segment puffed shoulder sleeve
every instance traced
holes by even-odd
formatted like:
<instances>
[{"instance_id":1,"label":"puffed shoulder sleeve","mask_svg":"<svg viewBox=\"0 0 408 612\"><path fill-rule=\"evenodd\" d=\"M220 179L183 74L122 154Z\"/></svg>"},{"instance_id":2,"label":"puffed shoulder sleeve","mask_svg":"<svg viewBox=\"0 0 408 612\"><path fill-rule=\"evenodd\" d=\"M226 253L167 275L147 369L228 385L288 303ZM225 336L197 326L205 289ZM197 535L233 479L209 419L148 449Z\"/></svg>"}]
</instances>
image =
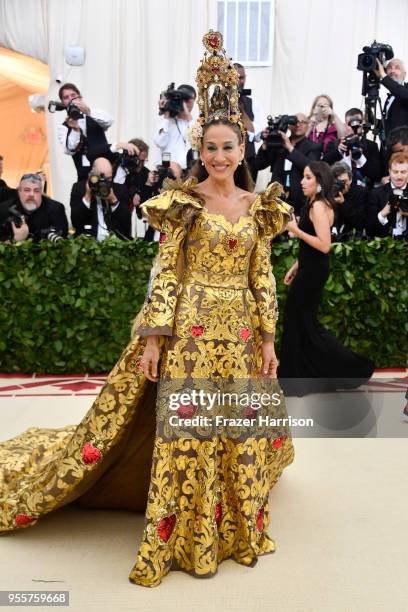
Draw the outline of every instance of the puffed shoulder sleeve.
<instances>
[{"instance_id":1,"label":"puffed shoulder sleeve","mask_svg":"<svg viewBox=\"0 0 408 612\"><path fill-rule=\"evenodd\" d=\"M273 238L284 230L290 218L293 208L279 199L282 188L278 183L273 183L266 191L258 196L253 205L252 212L258 226L258 237L251 254L249 277L251 287L258 309L260 319L261 331L263 341L273 341L278 317L278 309L276 295L276 285L271 263L271 242Z\"/></svg>"},{"instance_id":2,"label":"puffed shoulder sleeve","mask_svg":"<svg viewBox=\"0 0 408 612\"><path fill-rule=\"evenodd\" d=\"M263 192L259 194L254 203L252 209L252 213L258 226L258 233L260 238L270 240L285 230L287 224L290 220L293 211L293 207L286 203L279 197L283 191L282 187L279 183L274 182Z\"/></svg>"},{"instance_id":3,"label":"puffed shoulder sleeve","mask_svg":"<svg viewBox=\"0 0 408 612\"><path fill-rule=\"evenodd\" d=\"M160 230L159 252L154 261L150 276L148 292L144 304L133 325L133 335L145 336L152 335L171 335L173 330L173 321L177 301L179 282L178 266L183 240L194 217L203 208L198 198L192 195L185 189L170 189L141 204L142 214L155 229Z\"/></svg>"}]
</instances>

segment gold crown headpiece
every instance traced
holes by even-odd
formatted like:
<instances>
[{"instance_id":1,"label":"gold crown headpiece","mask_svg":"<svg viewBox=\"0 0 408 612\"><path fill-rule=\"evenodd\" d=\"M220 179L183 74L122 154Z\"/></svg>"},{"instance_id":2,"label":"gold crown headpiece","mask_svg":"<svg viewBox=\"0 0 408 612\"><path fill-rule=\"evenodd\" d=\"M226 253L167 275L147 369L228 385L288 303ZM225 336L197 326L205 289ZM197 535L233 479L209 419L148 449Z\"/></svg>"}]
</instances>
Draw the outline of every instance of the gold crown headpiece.
<instances>
[{"instance_id":1,"label":"gold crown headpiece","mask_svg":"<svg viewBox=\"0 0 408 612\"><path fill-rule=\"evenodd\" d=\"M239 126L241 131L244 143L246 132L241 120L241 115L239 107L239 99L238 86L239 78L238 73L223 47L223 38L221 33L211 30L202 38L206 51L197 72L196 79L198 90L198 104L200 113L197 122L190 128L189 139L194 149L200 149L203 126L212 120L225 119Z\"/></svg>"}]
</instances>

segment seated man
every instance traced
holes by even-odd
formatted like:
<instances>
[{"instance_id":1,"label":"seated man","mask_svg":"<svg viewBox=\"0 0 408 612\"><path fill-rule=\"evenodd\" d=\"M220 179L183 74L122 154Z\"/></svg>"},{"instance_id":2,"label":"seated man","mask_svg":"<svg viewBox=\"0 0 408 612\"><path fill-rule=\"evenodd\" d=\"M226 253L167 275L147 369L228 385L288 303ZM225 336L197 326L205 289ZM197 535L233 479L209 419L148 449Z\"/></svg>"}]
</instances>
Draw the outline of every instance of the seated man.
<instances>
[{"instance_id":1,"label":"seated man","mask_svg":"<svg viewBox=\"0 0 408 612\"><path fill-rule=\"evenodd\" d=\"M331 169L335 184L335 200L337 204L335 212L335 221L332 230L333 239L347 239L353 231L363 232L366 224L366 209L368 193L367 189L352 182L352 171L346 162L336 162Z\"/></svg>"},{"instance_id":2,"label":"seated man","mask_svg":"<svg viewBox=\"0 0 408 612\"><path fill-rule=\"evenodd\" d=\"M308 118L302 113L297 113L297 124L289 126L290 136L280 131L281 147L268 146L268 128L261 133L263 142L253 163L253 168L258 171L270 166L272 174L271 182L278 181L283 185L288 202L294 207L296 216L300 214L300 210L305 201L301 185L304 169L310 161L319 161L321 150L320 145L311 142L306 136L308 128Z\"/></svg>"},{"instance_id":3,"label":"seated man","mask_svg":"<svg viewBox=\"0 0 408 612\"><path fill-rule=\"evenodd\" d=\"M389 168L390 182L389 182L371 191L368 202L367 227L367 234L371 237L379 237L392 236L396 238L408 238L407 226L408 210L408 155L403 153L394 153L389 162Z\"/></svg>"},{"instance_id":4,"label":"seated man","mask_svg":"<svg viewBox=\"0 0 408 612\"><path fill-rule=\"evenodd\" d=\"M16 196L0 204L0 240L10 240L18 242L31 238L36 241L43 239L56 240L58 236L66 238L68 233L68 222L63 204L43 195L42 179L36 174L24 174L20 180Z\"/></svg>"},{"instance_id":5,"label":"seated man","mask_svg":"<svg viewBox=\"0 0 408 612\"><path fill-rule=\"evenodd\" d=\"M347 128L347 132L346 137L340 140L329 142L325 155L322 159L331 165L339 161L343 161L351 168L352 172L353 183L365 187L371 188L381 177L381 168L380 153L377 145L374 141L367 139L363 132L363 125L364 121L362 111L356 108L350 108L345 115L345 121Z\"/></svg>"},{"instance_id":6,"label":"seated man","mask_svg":"<svg viewBox=\"0 0 408 612\"><path fill-rule=\"evenodd\" d=\"M99 241L103 240L112 234L124 240L131 239L131 212L128 204L129 196L126 186L112 182L112 165L106 158L97 158L93 164L88 178L73 184L70 201L72 225L75 229L75 235L87 233L93 236Z\"/></svg>"}]
</instances>

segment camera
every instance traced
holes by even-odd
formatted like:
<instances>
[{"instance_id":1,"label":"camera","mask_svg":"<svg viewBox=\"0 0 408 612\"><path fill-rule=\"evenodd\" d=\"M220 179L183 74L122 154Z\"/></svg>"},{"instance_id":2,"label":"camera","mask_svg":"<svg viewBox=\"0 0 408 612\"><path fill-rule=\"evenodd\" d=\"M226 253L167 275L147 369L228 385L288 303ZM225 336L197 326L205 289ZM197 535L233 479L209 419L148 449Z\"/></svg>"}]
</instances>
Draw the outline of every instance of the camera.
<instances>
[{"instance_id":1,"label":"camera","mask_svg":"<svg viewBox=\"0 0 408 612\"><path fill-rule=\"evenodd\" d=\"M338 179L336 179L333 184L333 193L334 197L336 197L341 193L343 193L346 184L345 181Z\"/></svg>"},{"instance_id":2,"label":"camera","mask_svg":"<svg viewBox=\"0 0 408 612\"><path fill-rule=\"evenodd\" d=\"M162 187L163 183L166 178L175 179L175 175L174 174L170 167L171 161L171 153L167 152L163 152L162 157L162 164L157 166L156 170L154 173L157 178L155 182L155 188L158 192Z\"/></svg>"},{"instance_id":3,"label":"camera","mask_svg":"<svg viewBox=\"0 0 408 612\"><path fill-rule=\"evenodd\" d=\"M93 195L102 199L107 199L110 193L112 186L112 180L106 177L101 173L100 175L96 174L90 174L88 180L88 184Z\"/></svg>"},{"instance_id":4,"label":"camera","mask_svg":"<svg viewBox=\"0 0 408 612\"><path fill-rule=\"evenodd\" d=\"M239 86L238 91L239 96L250 96L252 95L252 91L251 89L247 89L241 88Z\"/></svg>"},{"instance_id":5,"label":"camera","mask_svg":"<svg viewBox=\"0 0 408 612\"><path fill-rule=\"evenodd\" d=\"M266 137L263 137L263 139L266 143L268 148L280 148L282 145L281 134L280 136L279 131L286 132L290 124L291 125L295 125L299 122L295 115L282 115L275 117L268 115L267 120L267 129L268 133Z\"/></svg>"},{"instance_id":6,"label":"camera","mask_svg":"<svg viewBox=\"0 0 408 612\"><path fill-rule=\"evenodd\" d=\"M60 242L58 241L64 240L63 235L62 237L61 232L57 231L55 228L51 227L48 228L40 230L39 235L40 240L44 239L48 240L53 243Z\"/></svg>"},{"instance_id":7,"label":"camera","mask_svg":"<svg viewBox=\"0 0 408 612\"><path fill-rule=\"evenodd\" d=\"M4 228L4 234L8 236L9 240L13 238L13 231L11 223L15 223L14 224L16 228L20 228L25 220L25 217L23 213L17 209L16 205L12 205L8 210L10 214L5 220L3 224L2 223L2 228Z\"/></svg>"},{"instance_id":8,"label":"camera","mask_svg":"<svg viewBox=\"0 0 408 612\"><path fill-rule=\"evenodd\" d=\"M389 204L391 208L398 209L403 212L408 212L408 193L404 190L395 188L393 191L389 199Z\"/></svg>"},{"instance_id":9,"label":"camera","mask_svg":"<svg viewBox=\"0 0 408 612\"><path fill-rule=\"evenodd\" d=\"M135 170L139 166L140 162L138 155L130 155L127 150L123 150L123 151L120 155L119 161L119 165L129 173Z\"/></svg>"},{"instance_id":10,"label":"camera","mask_svg":"<svg viewBox=\"0 0 408 612\"><path fill-rule=\"evenodd\" d=\"M77 120L84 116L82 112L76 107L73 101L70 102L66 108L61 102L50 100L48 106L49 112L53 113L57 111L61 111L66 110L68 117Z\"/></svg>"},{"instance_id":11,"label":"camera","mask_svg":"<svg viewBox=\"0 0 408 612\"><path fill-rule=\"evenodd\" d=\"M175 83L171 82L166 91L165 91L160 94L160 98L165 100L164 105L160 107L159 111L159 115L162 115L167 112L169 113L170 117L174 118L181 112L184 110L183 103L187 101L191 98L191 94L190 94L182 89L175 89Z\"/></svg>"},{"instance_id":12,"label":"camera","mask_svg":"<svg viewBox=\"0 0 408 612\"><path fill-rule=\"evenodd\" d=\"M378 59L382 65L383 64L394 57L394 53L392 47L387 44L380 43L375 40L370 46L363 46L363 53L358 54L357 69L364 72L372 72L377 68L376 60Z\"/></svg>"}]
</instances>

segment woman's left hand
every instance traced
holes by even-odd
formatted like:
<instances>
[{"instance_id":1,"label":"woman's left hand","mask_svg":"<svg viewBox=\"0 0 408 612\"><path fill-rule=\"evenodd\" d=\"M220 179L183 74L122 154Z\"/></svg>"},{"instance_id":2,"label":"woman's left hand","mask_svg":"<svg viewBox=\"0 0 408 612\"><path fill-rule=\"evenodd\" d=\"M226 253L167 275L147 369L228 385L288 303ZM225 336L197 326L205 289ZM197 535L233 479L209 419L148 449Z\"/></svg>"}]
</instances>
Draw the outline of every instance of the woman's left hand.
<instances>
[{"instance_id":1,"label":"woman's left hand","mask_svg":"<svg viewBox=\"0 0 408 612\"><path fill-rule=\"evenodd\" d=\"M286 226L286 229L294 235L297 235L298 225L295 215L294 216L293 214L291 219Z\"/></svg>"},{"instance_id":2,"label":"woman's left hand","mask_svg":"<svg viewBox=\"0 0 408 612\"><path fill-rule=\"evenodd\" d=\"M277 371L278 361L275 352L274 341L262 342L262 360L261 377L266 378L277 378Z\"/></svg>"}]
</instances>

